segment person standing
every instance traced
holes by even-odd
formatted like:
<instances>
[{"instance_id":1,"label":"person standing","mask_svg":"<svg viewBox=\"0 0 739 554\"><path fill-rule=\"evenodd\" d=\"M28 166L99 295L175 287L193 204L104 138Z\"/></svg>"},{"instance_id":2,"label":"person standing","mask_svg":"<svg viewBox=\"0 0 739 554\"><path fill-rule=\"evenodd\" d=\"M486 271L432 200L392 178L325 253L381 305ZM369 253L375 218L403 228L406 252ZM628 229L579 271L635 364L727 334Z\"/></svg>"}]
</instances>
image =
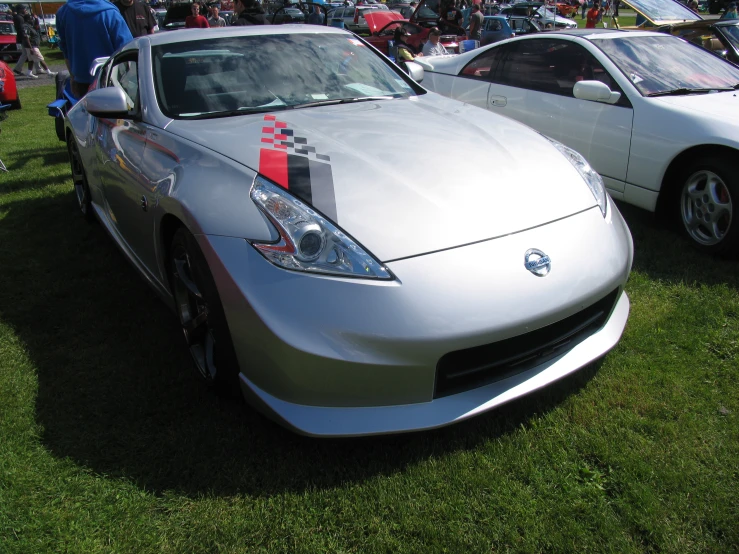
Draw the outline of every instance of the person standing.
<instances>
[{"instance_id":1,"label":"person standing","mask_svg":"<svg viewBox=\"0 0 739 554\"><path fill-rule=\"evenodd\" d=\"M27 42L24 27L25 24L24 17L26 10L26 6L19 4L15 6L15 11L13 17L13 23L16 30L16 49L21 52L21 56L13 69L14 73L18 75L22 75L23 64L28 60L28 70L31 74L32 66L32 62L27 58L26 47Z\"/></svg>"},{"instance_id":2,"label":"person standing","mask_svg":"<svg viewBox=\"0 0 739 554\"><path fill-rule=\"evenodd\" d=\"M595 1L592 8L588 11L587 16L586 28L595 28L597 23L600 19L600 6L598 1Z\"/></svg>"},{"instance_id":3,"label":"person standing","mask_svg":"<svg viewBox=\"0 0 739 554\"><path fill-rule=\"evenodd\" d=\"M311 10L311 12L308 16L306 21L308 24L319 25L324 25L324 16L321 9L318 5L314 5Z\"/></svg>"},{"instance_id":4,"label":"person standing","mask_svg":"<svg viewBox=\"0 0 739 554\"><path fill-rule=\"evenodd\" d=\"M446 49L440 42L441 32L438 28L435 27L430 30L428 41L424 45L422 50L423 56L433 56L448 55L449 53Z\"/></svg>"},{"instance_id":5,"label":"person standing","mask_svg":"<svg viewBox=\"0 0 739 554\"><path fill-rule=\"evenodd\" d=\"M720 18L724 20L727 19L739 19L737 12L737 5L735 2L731 2L726 8L724 14Z\"/></svg>"},{"instance_id":6,"label":"person standing","mask_svg":"<svg viewBox=\"0 0 739 554\"><path fill-rule=\"evenodd\" d=\"M56 14L57 32L59 39L59 46L64 56L65 62L70 73L72 93L79 98L85 95L93 79L89 71L94 58L112 55L115 51L133 39L132 35L118 9L107 0L68 0L66 4L60 7Z\"/></svg>"},{"instance_id":7,"label":"person standing","mask_svg":"<svg viewBox=\"0 0 739 554\"><path fill-rule=\"evenodd\" d=\"M193 2L191 5L191 15L186 17L185 24L185 28L209 28L208 20L204 16L200 15L200 2Z\"/></svg>"},{"instance_id":8,"label":"person standing","mask_svg":"<svg viewBox=\"0 0 739 554\"><path fill-rule=\"evenodd\" d=\"M37 78L38 73L46 74L53 76L58 73L51 71L45 62L45 60L39 49L40 43L40 32L36 27L38 23L34 24L34 19L30 14L26 14L24 18L24 31L28 45L26 53L28 59L29 67L28 76L32 78ZM33 71L29 68L33 63Z\"/></svg>"},{"instance_id":9,"label":"person standing","mask_svg":"<svg viewBox=\"0 0 739 554\"><path fill-rule=\"evenodd\" d=\"M266 19L263 10L260 5L253 0L235 0L234 7L234 12L239 15L234 25L242 26L253 25L262 25L266 24Z\"/></svg>"},{"instance_id":10,"label":"person standing","mask_svg":"<svg viewBox=\"0 0 739 554\"><path fill-rule=\"evenodd\" d=\"M472 6L472 11L470 16L469 27L469 39L479 41L481 41L481 34L482 26L484 21L484 17L480 9L479 3Z\"/></svg>"},{"instance_id":11,"label":"person standing","mask_svg":"<svg viewBox=\"0 0 739 554\"><path fill-rule=\"evenodd\" d=\"M225 27L226 23L225 19L219 15L219 7L215 6L211 8L211 15L208 19L208 23L210 27L214 28L221 27Z\"/></svg>"},{"instance_id":12,"label":"person standing","mask_svg":"<svg viewBox=\"0 0 739 554\"><path fill-rule=\"evenodd\" d=\"M134 38L154 33L154 29L157 24L150 9L139 0L116 0L113 4L118 8Z\"/></svg>"}]
</instances>

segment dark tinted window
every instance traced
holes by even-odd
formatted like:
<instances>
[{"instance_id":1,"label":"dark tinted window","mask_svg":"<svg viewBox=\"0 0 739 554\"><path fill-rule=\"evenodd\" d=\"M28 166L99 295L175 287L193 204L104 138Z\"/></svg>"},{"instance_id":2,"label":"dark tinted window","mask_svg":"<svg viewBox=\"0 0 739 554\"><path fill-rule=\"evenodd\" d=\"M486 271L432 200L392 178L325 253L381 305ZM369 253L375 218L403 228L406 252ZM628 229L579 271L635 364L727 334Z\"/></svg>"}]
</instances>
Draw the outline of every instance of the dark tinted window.
<instances>
[{"instance_id":1,"label":"dark tinted window","mask_svg":"<svg viewBox=\"0 0 739 554\"><path fill-rule=\"evenodd\" d=\"M497 61L502 54L500 53L505 49L499 48L494 48L483 52L466 65L460 73L460 76L476 79L489 80L492 71L494 71Z\"/></svg>"},{"instance_id":2,"label":"dark tinted window","mask_svg":"<svg viewBox=\"0 0 739 554\"><path fill-rule=\"evenodd\" d=\"M574 83L585 80L598 80L609 86L612 90L616 90L616 85L600 63L584 48L572 42L547 39L521 41L510 46L509 53L501 63L493 82L510 86L560 95L571 96Z\"/></svg>"}]
</instances>

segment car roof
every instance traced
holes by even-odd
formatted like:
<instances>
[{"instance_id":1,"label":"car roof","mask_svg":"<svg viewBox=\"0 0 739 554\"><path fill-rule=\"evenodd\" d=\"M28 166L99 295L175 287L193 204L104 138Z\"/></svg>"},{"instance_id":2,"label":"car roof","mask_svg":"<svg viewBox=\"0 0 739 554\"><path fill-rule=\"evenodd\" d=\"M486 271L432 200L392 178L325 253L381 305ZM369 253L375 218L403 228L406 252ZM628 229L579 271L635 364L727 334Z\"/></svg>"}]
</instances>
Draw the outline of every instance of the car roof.
<instances>
[{"instance_id":1,"label":"car roof","mask_svg":"<svg viewBox=\"0 0 739 554\"><path fill-rule=\"evenodd\" d=\"M201 40L207 39L248 36L284 35L307 34L331 34L344 35L351 39L354 35L343 30L328 26L323 26L296 24L281 25L238 26L202 29L188 29L142 36L133 40L125 46L123 50L128 50L141 47L144 43L149 42L152 46Z\"/></svg>"}]
</instances>

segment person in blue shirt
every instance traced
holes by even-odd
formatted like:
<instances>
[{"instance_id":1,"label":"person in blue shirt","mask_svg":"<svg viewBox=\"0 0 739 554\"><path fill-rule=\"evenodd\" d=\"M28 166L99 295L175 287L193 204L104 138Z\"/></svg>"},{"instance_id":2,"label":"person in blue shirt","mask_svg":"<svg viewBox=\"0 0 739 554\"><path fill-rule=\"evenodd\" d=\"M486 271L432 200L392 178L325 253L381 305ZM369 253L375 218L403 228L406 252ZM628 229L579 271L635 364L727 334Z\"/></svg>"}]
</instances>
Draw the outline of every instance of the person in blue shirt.
<instances>
[{"instance_id":1,"label":"person in blue shirt","mask_svg":"<svg viewBox=\"0 0 739 554\"><path fill-rule=\"evenodd\" d=\"M56 24L60 50L64 55L65 62L70 73L72 93L79 98L85 95L93 79L89 72L93 60L98 57L109 56L132 39L132 35L118 8L106 0L70 0L58 9L56 16Z\"/></svg>"}]
</instances>

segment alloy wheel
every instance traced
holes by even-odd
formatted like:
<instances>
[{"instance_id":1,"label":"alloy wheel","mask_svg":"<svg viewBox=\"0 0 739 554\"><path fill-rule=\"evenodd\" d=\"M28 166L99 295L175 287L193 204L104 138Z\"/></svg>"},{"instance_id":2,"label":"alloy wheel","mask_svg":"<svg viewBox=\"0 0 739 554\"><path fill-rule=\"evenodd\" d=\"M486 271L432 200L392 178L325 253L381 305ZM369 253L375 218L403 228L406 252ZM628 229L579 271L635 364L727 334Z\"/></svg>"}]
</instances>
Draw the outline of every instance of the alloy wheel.
<instances>
[{"instance_id":1,"label":"alloy wheel","mask_svg":"<svg viewBox=\"0 0 739 554\"><path fill-rule=\"evenodd\" d=\"M692 174L687 180L683 188L680 201L682 221L690 237L701 245L708 246L716 245L724 239L730 228L732 222L733 204L729 189L723 179L717 174L708 170L701 170Z\"/></svg>"},{"instance_id":2,"label":"alloy wheel","mask_svg":"<svg viewBox=\"0 0 739 554\"><path fill-rule=\"evenodd\" d=\"M198 370L205 380L212 382L215 378L217 373L215 359L215 340L212 328L209 323L209 306L193 276L193 264L190 256L184 248L179 247L173 254L174 295L178 313L188 347Z\"/></svg>"}]
</instances>

